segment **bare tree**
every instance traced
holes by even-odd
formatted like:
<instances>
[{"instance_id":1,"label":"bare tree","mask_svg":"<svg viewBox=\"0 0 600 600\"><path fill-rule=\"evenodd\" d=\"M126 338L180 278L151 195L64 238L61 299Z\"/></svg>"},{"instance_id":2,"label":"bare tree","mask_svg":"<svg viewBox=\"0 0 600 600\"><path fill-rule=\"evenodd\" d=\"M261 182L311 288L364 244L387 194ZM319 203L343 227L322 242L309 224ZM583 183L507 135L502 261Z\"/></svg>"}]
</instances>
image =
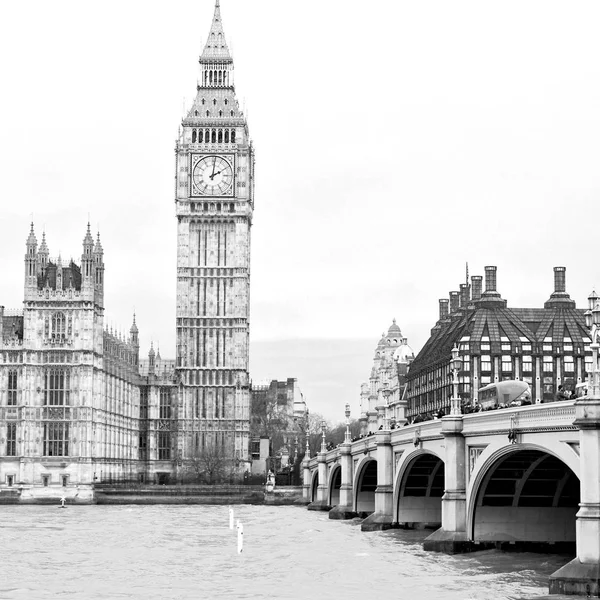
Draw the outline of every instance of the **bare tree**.
<instances>
[{"instance_id":1,"label":"bare tree","mask_svg":"<svg viewBox=\"0 0 600 600\"><path fill-rule=\"evenodd\" d=\"M208 443L203 447L197 448L188 463L188 470L196 481L211 485L231 479L235 466L235 462L226 451L226 447L212 443Z\"/></svg>"}]
</instances>

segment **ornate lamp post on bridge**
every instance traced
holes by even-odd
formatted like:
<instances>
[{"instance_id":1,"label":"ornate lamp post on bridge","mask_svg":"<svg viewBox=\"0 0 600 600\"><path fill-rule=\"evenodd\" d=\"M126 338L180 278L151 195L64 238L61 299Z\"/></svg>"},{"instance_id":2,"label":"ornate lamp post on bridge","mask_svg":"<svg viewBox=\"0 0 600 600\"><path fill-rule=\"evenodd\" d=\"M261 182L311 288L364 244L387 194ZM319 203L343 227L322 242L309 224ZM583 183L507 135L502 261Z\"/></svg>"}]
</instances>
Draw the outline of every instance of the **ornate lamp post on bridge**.
<instances>
[{"instance_id":1,"label":"ornate lamp post on bridge","mask_svg":"<svg viewBox=\"0 0 600 600\"><path fill-rule=\"evenodd\" d=\"M344 443L351 443L350 430L350 407L349 403L346 403L345 407L346 427Z\"/></svg>"},{"instance_id":2,"label":"ornate lamp post on bridge","mask_svg":"<svg viewBox=\"0 0 600 600\"><path fill-rule=\"evenodd\" d=\"M327 424L325 420L322 420L321 424L322 436L321 452L325 452L327 451L326 440L326 434Z\"/></svg>"},{"instance_id":3,"label":"ornate lamp post on bridge","mask_svg":"<svg viewBox=\"0 0 600 600\"><path fill-rule=\"evenodd\" d=\"M600 398L600 368L598 362L598 357L600 346L600 298L593 291L588 299L589 309L585 314L586 325L590 331L590 337L591 341L590 348L592 351L592 367L588 379L588 383L587 398Z\"/></svg>"},{"instance_id":4,"label":"ornate lamp post on bridge","mask_svg":"<svg viewBox=\"0 0 600 600\"><path fill-rule=\"evenodd\" d=\"M456 416L461 414L461 402L458 389L459 384L458 377L458 373L462 366L462 360L459 355L459 347L455 344L452 350L452 356L450 364L452 372L452 376L453 394L451 400L451 408L450 415Z\"/></svg>"}]
</instances>

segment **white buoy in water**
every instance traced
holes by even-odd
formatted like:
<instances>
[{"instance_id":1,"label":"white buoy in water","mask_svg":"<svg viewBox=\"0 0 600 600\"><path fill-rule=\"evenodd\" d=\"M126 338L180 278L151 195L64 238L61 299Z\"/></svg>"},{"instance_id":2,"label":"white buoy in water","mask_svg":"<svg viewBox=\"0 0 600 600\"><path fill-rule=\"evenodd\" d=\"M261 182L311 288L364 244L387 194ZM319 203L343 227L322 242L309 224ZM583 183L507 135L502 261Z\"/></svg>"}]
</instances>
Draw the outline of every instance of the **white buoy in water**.
<instances>
[{"instance_id":1,"label":"white buoy in water","mask_svg":"<svg viewBox=\"0 0 600 600\"><path fill-rule=\"evenodd\" d=\"M66 498L64 497L62 497L60 501L61 503L61 508L66 508L65 504L66 502Z\"/></svg>"},{"instance_id":2,"label":"white buoy in water","mask_svg":"<svg viewBox=\"0 0 600 600\"><path fill-rule=\"evenodd\" d=\"M234 511L233 507L230 506L229 509L229 527L232 531L234 528Z\"/></svg>"},{"instance_id":3,"label":"white buoy in water","mask_svg":"<svg viewBox=\"0 0 600 600\"><path fill-rule=\"evenodd\" d=\"M238 550L238 554L241 554L243 550L243 525L238 519L237 524L237 532Z\"/></svg>"}]
</instances>

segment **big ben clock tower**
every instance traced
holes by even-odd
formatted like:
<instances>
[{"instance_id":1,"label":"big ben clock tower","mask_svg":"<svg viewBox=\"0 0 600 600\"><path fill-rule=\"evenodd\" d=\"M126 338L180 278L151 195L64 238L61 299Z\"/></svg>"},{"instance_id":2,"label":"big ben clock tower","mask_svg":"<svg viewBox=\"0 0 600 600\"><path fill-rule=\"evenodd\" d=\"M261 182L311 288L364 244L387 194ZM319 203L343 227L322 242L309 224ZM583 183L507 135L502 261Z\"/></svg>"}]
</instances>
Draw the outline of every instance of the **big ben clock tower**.
<instances>
[{"instance_id":1,"label":"big ben clock tower","mask_svg":"<svg viewBox=\"0 0 600 600\"><path fill-rule=\"evenodd\" d=\"M246 122L235 95L233 61L226 42L217 0L208 40L200 58L200 78L194 103L183 122L176 148L176 209L178 233L177 248L177 370L179 386L178 418L180 425L178 440L178 457L184 459L215 451L236 462L248 460L250 395L249 388L249 339L250 233L254 203L254 153Z\"/></svg>"}]
</instances>

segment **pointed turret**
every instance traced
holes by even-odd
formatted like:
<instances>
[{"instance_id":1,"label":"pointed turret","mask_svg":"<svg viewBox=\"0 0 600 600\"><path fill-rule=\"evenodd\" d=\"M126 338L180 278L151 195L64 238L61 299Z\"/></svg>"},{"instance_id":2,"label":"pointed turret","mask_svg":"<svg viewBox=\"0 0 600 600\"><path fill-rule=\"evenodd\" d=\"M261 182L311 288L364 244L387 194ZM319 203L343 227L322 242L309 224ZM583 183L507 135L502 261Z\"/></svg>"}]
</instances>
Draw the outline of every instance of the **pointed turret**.
<instances>
[{"instance_id":1,"label":"pointed turret","mask_svg":"<svg viewBox=\"0 0 600 600\"><path fill-rule=\"evenodd\" d=\"M34 224L35 223L31 222L30 230L28 238L26 243L27 245L28 254L32 254L36 252L37 246L37 240L34 231Z\"/></svg>"},{"instance_id":2,"label":"pointed turret","mask_svg":"<svg viewBox=\"0 0 600 600\"><path fill-rule=\"evenodd\" d=\"M62 258L60 252L59 254L56 267L56 290L62 290L63 288L63 271Z\"/></svg>"},{"instance_id":3,"label":"pointed turret","mask_svg":"<svg viewBox=\"0 0 600 600\"><path fill-rule=\"evenodd\" d=\"M93 251L94 243L90 228L90 224L88 221L86 234L83 241L83 251L81 264L82 276L84 284L91 284L93 280Z\"/></svg>"},{"instance_id":4,"label":"pointed turret","mask_svg":"<svg viewBox=\"0 0 600 600\"><path fill-rule=\"evenodd\" d=\"M151 342L151 347L148 356L149 360L148 373L150 375L154 375L155 371L155 363L156 355L153 346L153 342Z\"/></svg>"},{"instance_id":5,"label":"pointed turret","mask_svg":"<svg viewBox=\"0 0 600 600\"><path fill-rule=\"evenodd\" d=\"M45 230L42 237L42 241L38 251L37 260L37 273L39 281L43 281L45 278L47 268L49 260L49 249L46 240Z\"/></svg>"},{"instance_id":6,"label":"pointed turret","mask_svg":"<svg viewBox=\"0 0 600 600\"><path fill-rule=\"evenodd\" d=\"M99 305L103 307L103 295L104 273L103 249L100 240L100 235L98 231L96 242L93 248L93 255L92 253L94 268L94 278L95 298Z\"/></svg>"},{"instance_id":7,"label":"pointed turret","mask_svg":"<svg viewBox=\"0 0 600 600\"><path fill-rule=\"evenodd\" d=\"M34 225L32 221L29 235L26 242L25 269L25 289L29 288L36 284L37 272L37 240L34 231Z\"/></svg>"},{"instance_id":8,"label":"pointed turret","mask_svg":"<svg viewBox=\"0 0 600 600\"><path fill-rule=\"evenodd\" d=\"M200 63L208 63L216 61L224 61L231 62L232 58L227 45L221 19L220 6L219 0L216 0L214 15L211 27L204 50L200 58Z\"/></svg>"}]
</instances>

